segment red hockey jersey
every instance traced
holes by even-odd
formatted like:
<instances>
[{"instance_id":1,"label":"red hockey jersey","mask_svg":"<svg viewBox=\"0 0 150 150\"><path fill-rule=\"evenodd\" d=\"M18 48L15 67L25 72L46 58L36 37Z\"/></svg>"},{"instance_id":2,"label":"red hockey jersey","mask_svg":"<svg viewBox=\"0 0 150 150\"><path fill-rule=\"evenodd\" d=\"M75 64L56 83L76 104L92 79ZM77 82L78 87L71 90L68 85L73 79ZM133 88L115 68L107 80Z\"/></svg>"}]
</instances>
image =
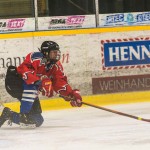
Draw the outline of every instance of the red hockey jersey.
<instances>
[{"instance_id":1,"label":"red hockey jersey","mask_svg":"<svg viewBox=\"0 0 150 150\"><path fill-rule=\"evenodd\" d=\"M23 63L19 66L17 68L18 73L21 74L22 77L24 81L28 84L34 84L36 80L37 81L41 79L39 78L43 75L47 75L52 81L53 88L55 92L60 94L64 96L67 96L71 94L72 92L72 90L70 86L67 81L67 77L64 75L63 68L63 67L59 60L56 64L47 63L44 58L42 53L40 52L32 52L34 53L29 53L26 57Z\"/></svg>"}]
</instances>

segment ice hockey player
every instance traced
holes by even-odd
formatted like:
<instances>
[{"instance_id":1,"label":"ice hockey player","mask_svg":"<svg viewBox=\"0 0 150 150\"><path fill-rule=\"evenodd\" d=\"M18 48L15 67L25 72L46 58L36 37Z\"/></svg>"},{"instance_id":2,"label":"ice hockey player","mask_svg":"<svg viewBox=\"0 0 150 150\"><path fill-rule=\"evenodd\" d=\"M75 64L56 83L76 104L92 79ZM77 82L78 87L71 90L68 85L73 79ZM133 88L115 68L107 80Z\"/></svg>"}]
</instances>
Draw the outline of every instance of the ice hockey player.
<instances>
[{"instance_id":1,"label":"ice hockey player","mask_svg":"<svg viewBox=\"0 0 150 150\"><path fill-rule=\"evenodd\" d=\"M73 90L67 81L67 77L65 76L63 71L63 67L60 62L60 58L61 54L59 46L56 42L52 41L44 41L41 46L40 52L32 52L27 55L24 61L20 66L16 67L12 66L8 67L5 82L5 86L7 91L12 97L17 98L20 102L20 113L14 112L10 108L6 107L4 108L0 118L0 128L4 123L7 119L10 122L18 124L22 128L32 128L41 126L44 120L42 115L42 111L39 99L39 91L43 95L48 97L52 97L54 92L58 93L62 97L67 101L70 101L71 106L80 107L82 104L82 98L80 95L79 90Z\"/></svg>"}]
</instances>

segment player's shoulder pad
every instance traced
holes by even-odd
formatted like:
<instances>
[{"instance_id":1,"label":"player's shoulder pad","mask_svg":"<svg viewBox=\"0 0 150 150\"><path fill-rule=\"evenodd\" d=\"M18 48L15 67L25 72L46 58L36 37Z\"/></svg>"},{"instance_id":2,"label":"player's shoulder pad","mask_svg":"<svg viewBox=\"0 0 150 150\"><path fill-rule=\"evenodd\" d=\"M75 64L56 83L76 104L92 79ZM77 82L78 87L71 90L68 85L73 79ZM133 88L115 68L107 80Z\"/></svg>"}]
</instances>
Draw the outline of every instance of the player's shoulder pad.
<instances>
[{"instance_id":1,"label":"player's shoulder pad","mask_svg":"<svg viewBox=\"0 0 150 150\"><path fill-rule=\"evenodd\" d=\"M63 67L60 61L56 61L58 62L54 65L58 68L56 69L60 68L58 69L63 70Z\"/></svg>"},{"instance_id":2,"label":"player's shoulder pad","mask_svg":"<svg viewBox=\"0 0 150 150\"><path fill-rule=\"evenodd\" d=\"M36 60L40 60L43 59L43 54L40 52L34 52L32 53L31 54L31 59L32 61Z\"/></svg>"},{"instance_id":3,"label":"player's shoulder pad","mask_svg":"<svg viewBox=\"0 0 150 150\"><path fill-rule=\"evenodd\" d=\"M62 65L60 61L57 61L56 64L58 65Z\"/></svg>"}]
</instances>

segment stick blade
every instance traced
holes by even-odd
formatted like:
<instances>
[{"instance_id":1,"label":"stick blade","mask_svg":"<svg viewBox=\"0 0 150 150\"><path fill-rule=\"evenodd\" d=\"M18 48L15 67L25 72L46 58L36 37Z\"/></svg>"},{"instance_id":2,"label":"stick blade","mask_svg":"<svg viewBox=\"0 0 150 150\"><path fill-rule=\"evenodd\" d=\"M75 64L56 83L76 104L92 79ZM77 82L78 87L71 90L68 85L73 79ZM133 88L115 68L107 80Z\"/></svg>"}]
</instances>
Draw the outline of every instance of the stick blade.
<instances>
[{"instance_id":1,"label":"stick blade","mask_svg":"<svg viewBox=\"0 0 150 150\"><path fill-rule=\"evenodd\" d=\"M23 129L35 129L36 127L36 125L34 124L28 124L20 123L20 128Z\"/></svg>"}]
</instances>

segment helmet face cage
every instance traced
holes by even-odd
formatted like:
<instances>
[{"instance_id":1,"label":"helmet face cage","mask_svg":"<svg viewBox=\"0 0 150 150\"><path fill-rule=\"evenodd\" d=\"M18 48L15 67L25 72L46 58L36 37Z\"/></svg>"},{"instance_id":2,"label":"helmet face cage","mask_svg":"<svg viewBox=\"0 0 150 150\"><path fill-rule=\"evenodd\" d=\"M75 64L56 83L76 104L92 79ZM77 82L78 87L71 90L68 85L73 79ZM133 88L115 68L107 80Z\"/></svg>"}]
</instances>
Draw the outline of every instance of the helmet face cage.
<instances>
[{"instance_id":1,"label":"helmet face cage","mask_svg":"<svg viewBox=\"0 0 150 150\"><path fill-rule=\"evenodd\" d=\"M58 59L60 59L60 53L59 46L56 42L52 41L44 41L41 46L41 51L46 58L47 60L54 61L56 61L57 63ZM55 60L54 59L52 60L51 59L49 55L50 53L50 51L59 51L58 55Z\"/></svg>"},{"instance_id":2,"label":"helmet face cage","mask_svg":"<svg viewBox=\"0 0 150 150\"><path fill-rule=\"evenodd\" d=\"M49 57L51 61L56 62L60 60L61 54L60 50L51 50L49 54Z\"/></svg>"}]
</instances>

